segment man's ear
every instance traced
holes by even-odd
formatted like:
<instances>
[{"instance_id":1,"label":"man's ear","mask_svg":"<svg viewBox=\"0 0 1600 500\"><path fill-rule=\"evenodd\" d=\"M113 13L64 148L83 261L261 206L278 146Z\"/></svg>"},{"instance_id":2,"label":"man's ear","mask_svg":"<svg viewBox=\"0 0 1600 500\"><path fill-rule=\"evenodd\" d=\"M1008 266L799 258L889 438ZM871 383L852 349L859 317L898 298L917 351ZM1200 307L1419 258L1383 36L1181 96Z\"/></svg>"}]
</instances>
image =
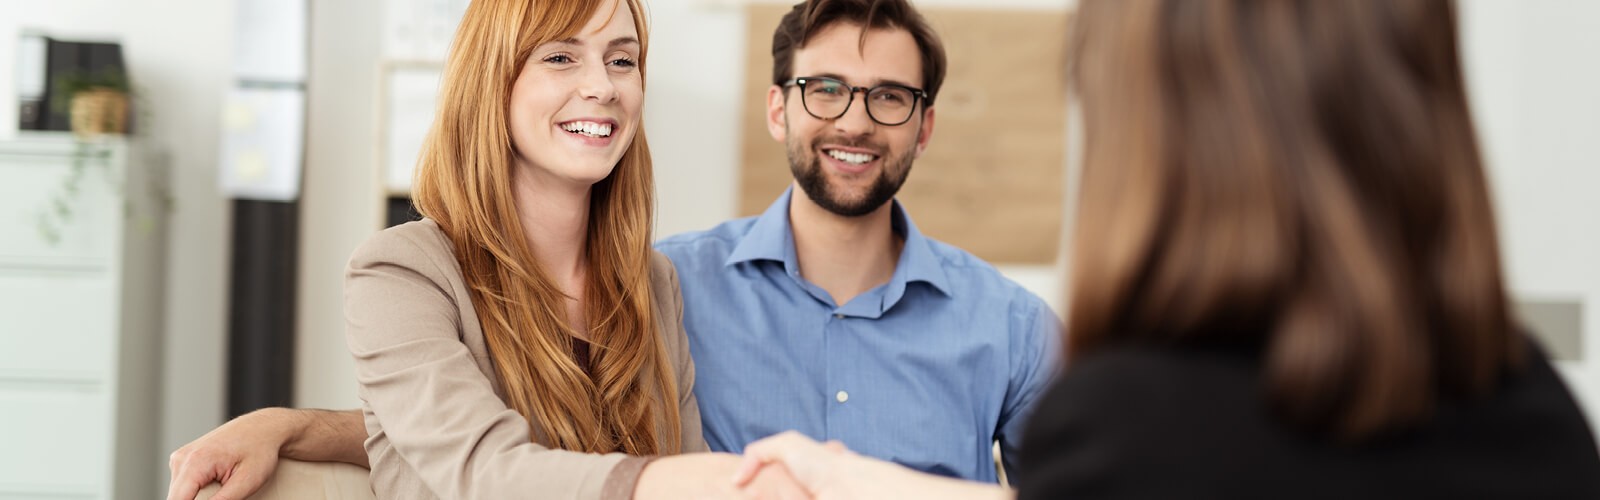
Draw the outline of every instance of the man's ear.
<instances>
[{"instance_id":1,"label":"man's ear","mask_svg":"<svg viewBox=\"0 0 1600 500\"><path fill-rule=\"evenodd\" d=\"M931 139L933 133L935 120L935 111L933 107L924 108L922 119L919 128L915 151L914 158L920 159L927 148Z\"/></svg>"},{"instance_id":2,"label":"man's ear","mask_svg":"<svg viewBox=\"0 0 1600 500\"><path fill-rule=\"evenodd\" d=\"M767 99L766 122L770 135L777 141L781 143L786 141L787 129L787 121L785 117L785 96L784 88L774 84L769 89Z\"/></svg>"}]
</instances>

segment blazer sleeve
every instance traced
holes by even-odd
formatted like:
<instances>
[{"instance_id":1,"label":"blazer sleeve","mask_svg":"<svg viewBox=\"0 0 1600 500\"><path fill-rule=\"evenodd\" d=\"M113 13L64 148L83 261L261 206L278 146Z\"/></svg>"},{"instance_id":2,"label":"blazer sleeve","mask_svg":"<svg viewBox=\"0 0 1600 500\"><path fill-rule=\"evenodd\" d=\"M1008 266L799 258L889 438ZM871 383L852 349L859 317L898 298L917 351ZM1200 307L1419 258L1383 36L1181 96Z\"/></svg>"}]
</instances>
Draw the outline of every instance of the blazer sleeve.
<instances>
[{"instance_id":1,"label":"blazer sleeve","mask_svg":"<svg viewBox=\"0 0 1600 500\"><path fill-rule=\"evenodd\" d=\"M518 498L532 494L552 498L598 498L609 472L627 457L619 453L601 455L546 448L532 442L529 422L498 398L490 381L479 369L460 336L462 324L456 299L447 280L446 266L457 266L447 251L394 230L379 232L353 254L345 280L346 341L355 361L360 393L375 420L402 459L437 497L445 499Z\"/></svg>"},{"instance_id":2,"label":"blazer sleeve","mask_svg":"<svg viewBox=\"0 0 1600 500\"><path fill-rule=\"evenodd\" d=\"M667 339L668 353L674 366L678 384L682 443L681 449L682 453L709 452L708 445L704 438L700 411L693 391L695 382L695 370L683 321L684 312L680 284L675 267L663 254L654 251L652 262L654 272L666 278L657 282L666 284L665 289L657 288L656 293L663 298L664 310L659 313L664 319L662 333Z\"/></svg>"}]
</instances>

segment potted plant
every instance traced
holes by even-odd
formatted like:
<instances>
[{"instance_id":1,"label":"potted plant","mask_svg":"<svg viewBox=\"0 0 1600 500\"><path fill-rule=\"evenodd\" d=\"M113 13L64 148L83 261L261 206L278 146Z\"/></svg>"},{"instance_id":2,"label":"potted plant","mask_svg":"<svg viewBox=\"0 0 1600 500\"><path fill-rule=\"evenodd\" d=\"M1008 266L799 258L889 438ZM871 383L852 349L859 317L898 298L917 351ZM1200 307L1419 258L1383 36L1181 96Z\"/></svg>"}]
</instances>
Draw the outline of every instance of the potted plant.
<instances>
[{"instance_id":1,"label":"potted plant","mask_svg":"<svg viewBox=\"0 0 1600 500\"><path fill-rule=\"evenodd\" d=\"M107 68L100 71L80 71L68 73L60 77L54 86L51 105L57 112L69 112L71 130L76 138L68 170L60 185L38 213L37 226L41 236L52 245L60 243L64 230L77 215L76 199L85 176L92 167L106 175L112 147L102 140L109 134L124 135L128 133L129 104L132 88L126 73L118 68ZM163 202L170 209L171 197L163 194ZM118 192L123 191L123 186L113 185Z\"/></svg>"},{"instance_id":2,"label":"potted plant","mask_svg":"<svg viewBox=\"0 0 1600 500\"><path fill-rule=\"evenodd\" d=\"M82 138L90 138L104 134L123 134L127 132L130 85L126 74L118 68L109 68L96 72L75 72L64 75L58 80L51 104L59 111L70 111L70 122L73 133Z\"/></svg>"}]
</instances>

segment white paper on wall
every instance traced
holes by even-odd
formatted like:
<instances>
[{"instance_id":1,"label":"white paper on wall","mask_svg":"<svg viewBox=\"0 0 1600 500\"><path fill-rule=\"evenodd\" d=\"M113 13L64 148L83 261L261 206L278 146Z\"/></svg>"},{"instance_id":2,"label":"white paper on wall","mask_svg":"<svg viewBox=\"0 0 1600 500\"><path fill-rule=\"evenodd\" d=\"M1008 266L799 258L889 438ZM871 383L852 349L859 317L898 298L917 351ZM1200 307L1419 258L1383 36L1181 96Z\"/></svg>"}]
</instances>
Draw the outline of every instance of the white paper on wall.
<instances>
[{"instance_id":1,"label":"white paper on wall","mask_svg":"<svg viewBox=\"0 0 1600 500\"><path fill-rule=\"evenodd\" d=\"M428 65L390 67L386 73L383 134L383 158L386 189L392 193L406 193L410 191L414 170L421 147L434 118L437 92L441 73L440 67Z\"/></svg>"},{"instance_id":2,"label":"white paper on wall","mask_svg":"<svg viewBox=\"0 0 1600 500\"><path fill-rule=\"evenodd\" d=\"M17 47L17 63L16 94L23 99L40 99L46 92L47 79L45 71L47 63L47 42L43 35L25 32L18 38Z\"/></svg>"},{"instance_id":3,"label":"white paper on wall","mask_svg":"<svg viewBox=\"0 0 1600 500\"><path fill-rule=\"evenodd\" d=\"M446 57L456 29L468 6L470 0L387 0L384 4L384 34L382 52L385 58L391 60L426 61L443 61Z\"/></svg>"},{"instance_id":4,"label":"white paper on wall","mask_svg":"<svg viewBox=\"0 0 1600 500\"><path fill-rule=\"evenodd\" d=\"M298 88L236 88L228 91L223 106L223 128L220 163L222 171L219 177L223 192L235 198L271 201L292 201L298 196L303 158L304 116L305 92Z\"/></svg>"}]
</instances>

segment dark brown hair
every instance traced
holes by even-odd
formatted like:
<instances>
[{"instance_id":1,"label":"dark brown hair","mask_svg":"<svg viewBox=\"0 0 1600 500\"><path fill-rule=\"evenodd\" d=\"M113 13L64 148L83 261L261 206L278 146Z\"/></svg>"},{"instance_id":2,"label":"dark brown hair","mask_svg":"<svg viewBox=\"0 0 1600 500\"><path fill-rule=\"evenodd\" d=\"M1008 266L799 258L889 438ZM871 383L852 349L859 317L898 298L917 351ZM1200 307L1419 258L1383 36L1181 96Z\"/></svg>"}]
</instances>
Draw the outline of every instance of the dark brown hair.
<instances>
[{"instance_id":1,"label":"dark brown hair","mask_svg":"<svg viewBox=\"0 0 1600 500\"><path fill-rule=\"evenodd\" d=\"M1083 106L1086 144L1070 291L1069 354L1076 359L1113 343L1180 344L1239 342L1261 345L1266 398L1289 421L1325 435L1355 442L1424 421L1440 398L1485 393L1521 359L1522 342L1508 311L1489 196L1462 83L1453 5L1448 0L1242 1L1084 0L1074 30L1072 79Z\"/></svg>"},{"instance_id":2,"label":"dark brown hair","mask_svg":"<svg viewBox=\"0 0 1600 500\"><path fill-rule=\"evenodd\" d=\"M912 36L920 51L923 77L922 88L929 95L925 106L932 106L944 79L946 68L946 57L942 43L923 17L907 0L810 0L797 4L784 16L774 33L772 46L773 66L773 84L781 86L793 77L793 55L796 50L803 47L810 39L825 28L840 22L859 25L869 29L904 29ZM860 43L864 48L866 34L864 29Z\"/></svg>"}]
</instances>

